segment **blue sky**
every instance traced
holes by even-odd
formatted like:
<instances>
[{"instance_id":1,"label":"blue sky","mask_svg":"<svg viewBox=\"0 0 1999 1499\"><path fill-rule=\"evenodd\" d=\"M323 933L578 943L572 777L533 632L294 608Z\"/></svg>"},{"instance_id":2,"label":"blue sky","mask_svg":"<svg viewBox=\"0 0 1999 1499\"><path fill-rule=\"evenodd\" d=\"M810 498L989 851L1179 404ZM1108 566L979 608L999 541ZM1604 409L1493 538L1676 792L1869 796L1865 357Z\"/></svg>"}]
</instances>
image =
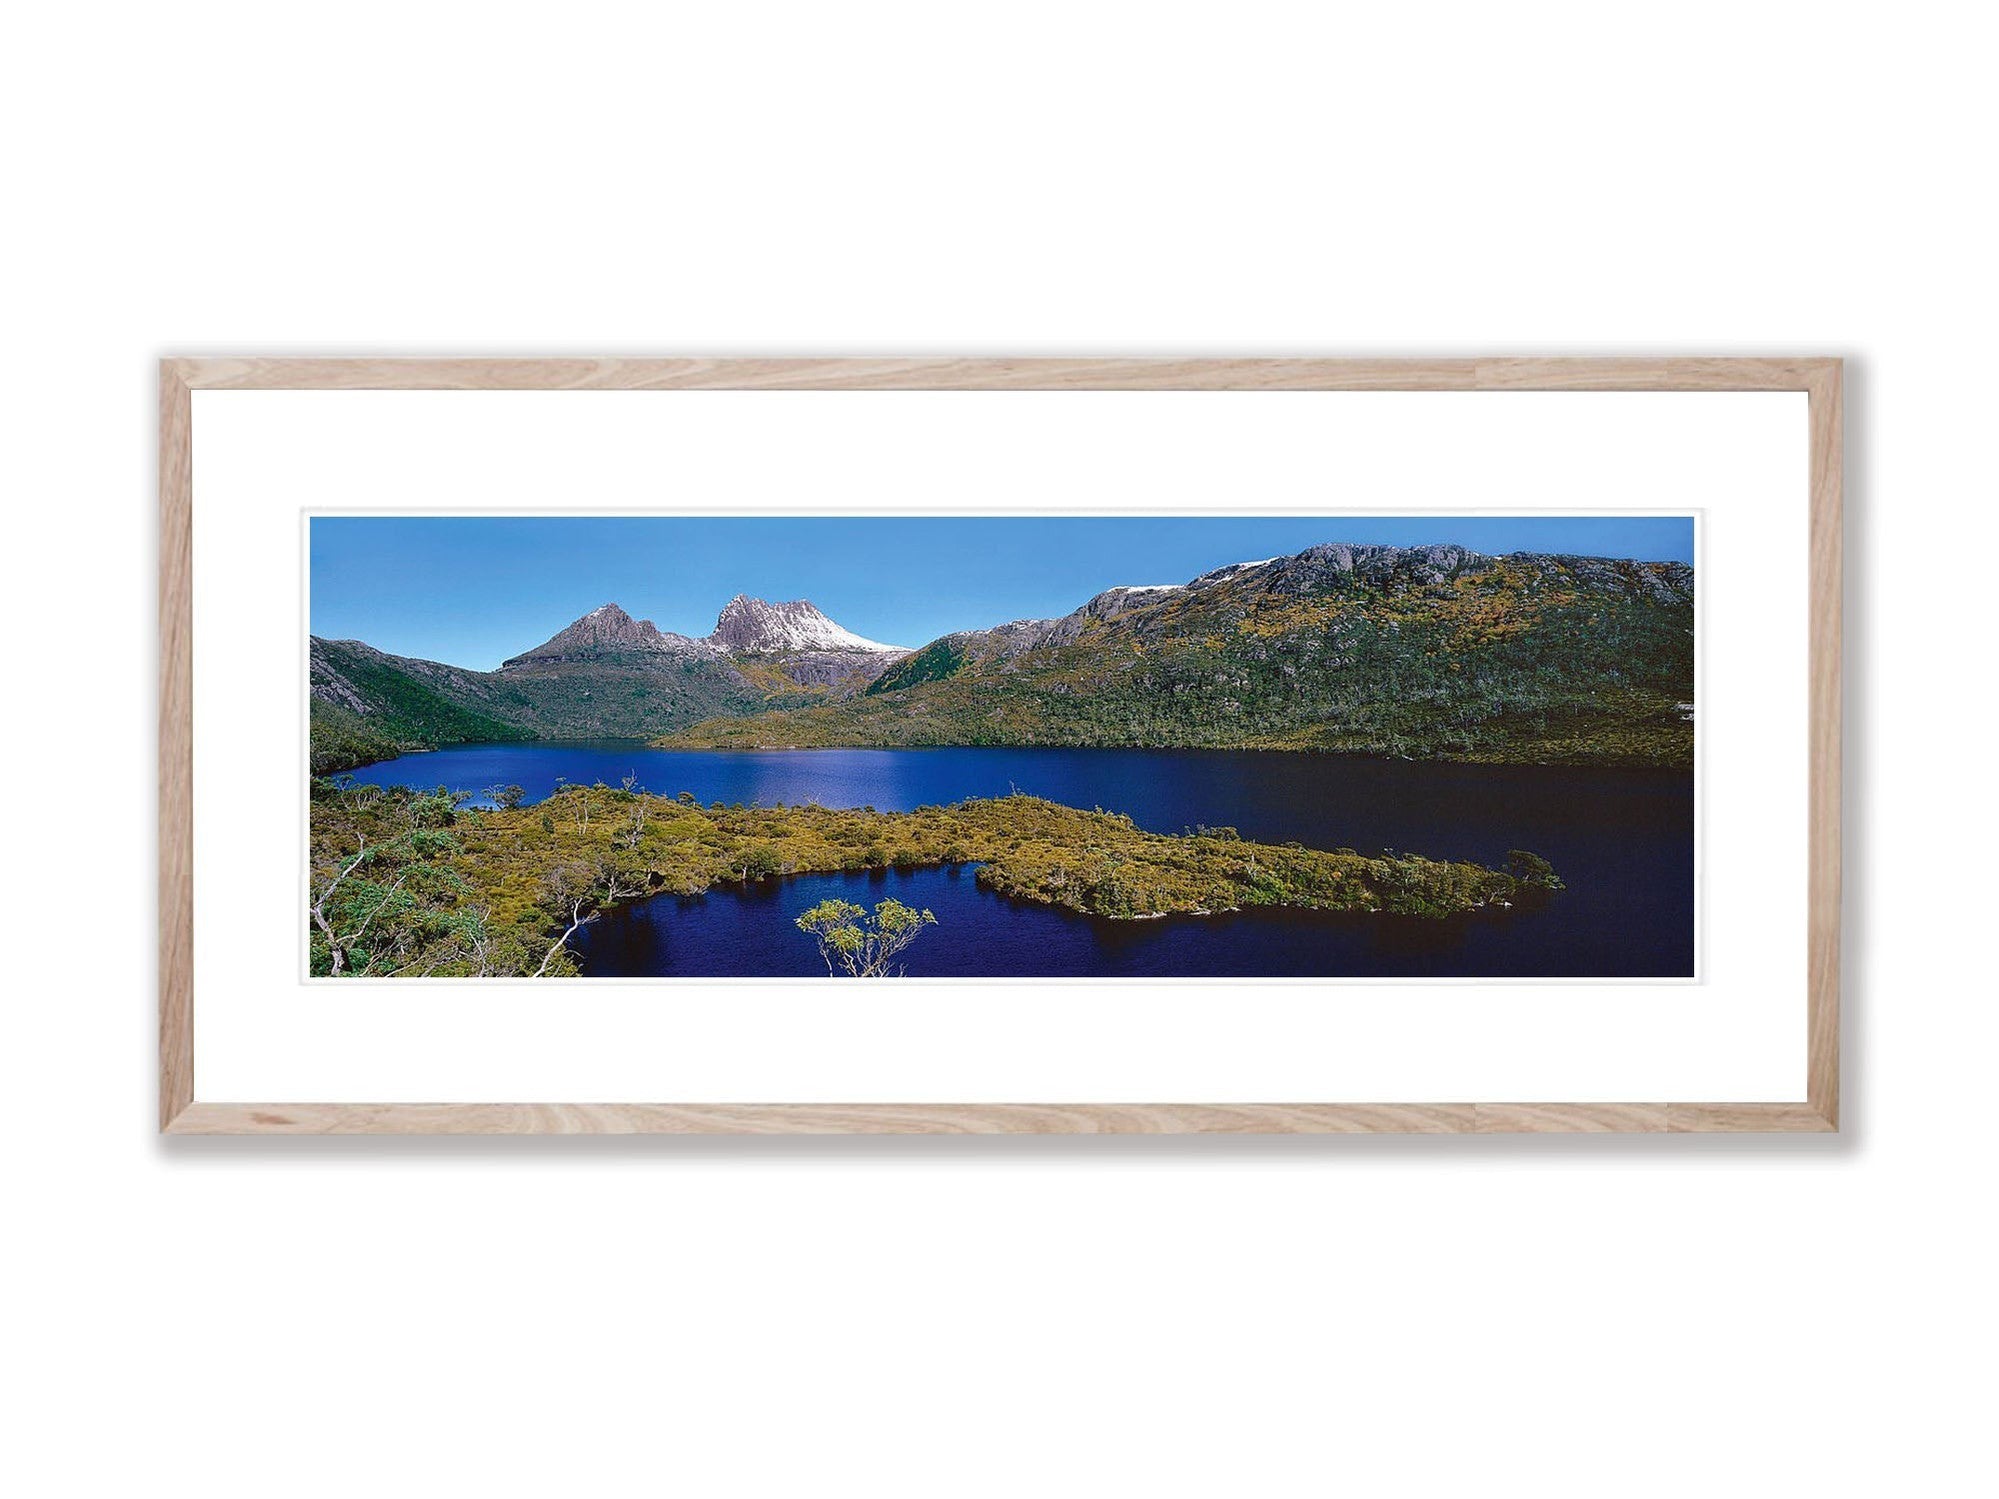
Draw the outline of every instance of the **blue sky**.
<instances>
[{"instance_id":1,"label":"blue sky","mask_svg":"<svg viewBox=\"0 0 1999 1499\"><path fill-rule=\"evenodd\" d=\"M665 630L698 636L711 632L720 609L738 591L770 601L808 598L841 625L868 638L915 647L954 630L1066 613L1100 590L1123 584L1179 583L1226 563L1294 553L1321 542L1411 544L1452 542L1490 553L1524 550L1692 562L1694 521L1687 517L1246 517L942 517L906 518L699 517L650 518L318 517L311 521L311 629L320 637L360 639L391 653L486 669L537 644L601 603L614 602Z\"/></svg>"}]
</instances>

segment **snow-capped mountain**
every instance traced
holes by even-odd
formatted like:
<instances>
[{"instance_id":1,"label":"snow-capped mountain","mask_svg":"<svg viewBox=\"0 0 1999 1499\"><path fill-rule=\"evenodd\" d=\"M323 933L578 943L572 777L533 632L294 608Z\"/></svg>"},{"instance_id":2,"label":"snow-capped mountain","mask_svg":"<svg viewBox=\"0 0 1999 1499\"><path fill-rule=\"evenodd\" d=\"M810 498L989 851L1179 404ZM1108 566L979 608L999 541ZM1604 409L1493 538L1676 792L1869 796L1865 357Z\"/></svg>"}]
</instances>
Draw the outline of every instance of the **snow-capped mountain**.
<instances>
[{"instance_id":1,"label":"snow-capped mountain","mask_svg":"<svg viewBox=\"0 0 1999 1499\"><path fill-rule=\"evenodd\" d=\"M836 651L887 655L906 654L908 648L869 640L839 626L808 600L774 603L738 594L724 608L707 643L732 652L769 653L800 651Z\"/></svg>"},{"instance_id":2,"label":"snow-capped mountain","mask_svg":"<svg viewBox=\"0 0 1999 1499\"><path fill-rule=\"evenodd\" d=\"M1681 563L1519 553L1496 558L1450 544L1402 547L1327 543L1288 557L1233 562L1181 583L1130 584L1103 589L1063 617L951 633L888 665L860 689L809 707L693 726L672 737L678 747L991 744L1305 749L1524 761L1676 765L1691 762L1693 568Z\"/></svg>"},{"instance_id":3,"label":"snow-capped mountain","mask_svg":"<svg viewBox=\"0 0 1999 1499\"><path fill-rule=\"evenodd\" d=\"M869 640L841 627L807 600L773 603L739 594L722 610L713 633L702 639L659 630L651 620L636 619L616 603L607 603L580 617L541 645L505 661L503 668L595 661L608 657L758 655L830 653L859 658L883 658L907 654L907 648Z\"/></svg>"},{"instance_id":4,"label":"snow-capped mountain","mask_svg":"<svg viewBox=\"0 0 1999 1499\"><path fill-rule=\"evenodd\" d=\"M1183 582L1108 587L1063 616L950 633L913 652L854 635L808 602L732 598L705 639L673 634L606 603L492 673L385 654L357 641L312 642L312 769L322 774L421 747L492 739L672 736L679 747L992 744L1287 748L1561 763L1690 764L1694 569L1681 563L1519 553L1494 558L1454 545L1399 547L1329 543L1286 557L1235 562Z\"/></svg>"},{"instance_id":5,"label":"snow-capped mountain","mask_svg":"<svg viewBox=\"0 0 1999 1499\"><path fill-rule=\"evenodd\" d=\"M813 697L846 683L857 687L909 652L904 648L866 639L838 625L807 600L773 603L739 594L722 610L713 633L701 639L659 629L649 620L635 618L614 602L599 606L533 649L505 660L500 670L510 675L560 673L573 677L604 669L693 671L715 679L716 688L762 699L800 693Z\"/></svg>"}]
</instances>

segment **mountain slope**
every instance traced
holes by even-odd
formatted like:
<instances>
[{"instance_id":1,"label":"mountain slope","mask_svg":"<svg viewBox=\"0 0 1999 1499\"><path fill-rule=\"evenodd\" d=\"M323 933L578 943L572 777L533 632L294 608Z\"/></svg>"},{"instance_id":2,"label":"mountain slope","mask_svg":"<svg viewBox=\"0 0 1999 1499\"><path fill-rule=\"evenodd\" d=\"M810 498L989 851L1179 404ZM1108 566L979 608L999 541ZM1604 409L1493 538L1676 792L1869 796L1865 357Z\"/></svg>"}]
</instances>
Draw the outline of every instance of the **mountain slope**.
<instances>
[{"instance_id":1,"label":"mountain slope","mask_svg":"<svg viewBox=\"0 0 1999 1499\"><path fill-rule=\"evenodd\" d=\"M502 662L501 671L521 667L663 657L680 659L711 658L722 653L710 643L658 630L651 620L636 620L615 603L607 603L584 615L538 647Z\"/></svg>"},{"instance_id":2,"label":"mountain slope","mask_svg":"<svg viewBox=\"0 0 1999 1499\"><path fill-rule=\"evenodd\" d=\"M532 732L472 705L486 700L480 674L429 662L389 656L357 641L328 641L315 637L309 641L310 738L309 757L312 773L323 774L408 752L453 743L532 738Z\"/></svg>"},{"instance_id":3,"label":"mountain slope","mask_svg":"<svg viewBox=\"0 0 1999 1499\"><path fill-rule=\"evenodd\" d=\"M774 606L739 596L721 614L715 634L703 640L663 631L612 603L598 607L491 673L387 654L357 641L310 641L311 769L319 775L417 750L488 740L575 738L642 738L668 733L719 715L739 715L818 702L843 692L858 691L902 651L848 633L806 601Z\"/></svg>"},{"instance_id":4,"label":"mountain slope","mask_svg":"<svg viewBox=\"0 0 1999 1499\"><path fill-rule=\"evenodd\" d=\"M726 605L708 642L716 647L737 652L776 652L815 650L869 654L907 654L907 648L868 640L840 627L809 601L797 600L775 604L738 594Z\"/></svg>"},{"instance_id":5,"label":"mountain slope","mask_svg":"<svg viewBox=\"0 0 1999 1499\"><path fill-rule=\"evenodd\" d=\"M673 652L513 664L495 672L477 672L412 658L390 656L358 642L313 639L310 765L318 775L399 754L459 743L517 739L638 738L667 733L717 715L756 712L772 702L720 653L689 655Z\"/></svg>"},{"instance_id":6,"label":"mountain slope","mask_svg":"<svg viewBox=\"0 0 1999 1499\"><path fill-rule=\"evenodd\" d=\"M772 700L792 696L814 699L838 697L862 688L890 663L908 654L908 649L862 638L838 625L806 599L774 604L739 594L726 605L705 644L727 653L734 665Z\"/></svg>"},{"instance_id":7,"label":"mountain slope","mask_svg":"<svg viewBox=\"0 0 1999 1499\"><path fill-rule=\"evenodd\" d=\"M1326 545L1290 557L1230 565L1183 584L1108 589L1065 617L945 636L888 667L860 694L818 707L701 723L662 742L680 746L1029 744L1301 748L1465 759L1690 765L1693 749L1693 570L1685 565L1532 554L1490 557L1452 546L1406 548Z\"/></svg>"}]
</instances>

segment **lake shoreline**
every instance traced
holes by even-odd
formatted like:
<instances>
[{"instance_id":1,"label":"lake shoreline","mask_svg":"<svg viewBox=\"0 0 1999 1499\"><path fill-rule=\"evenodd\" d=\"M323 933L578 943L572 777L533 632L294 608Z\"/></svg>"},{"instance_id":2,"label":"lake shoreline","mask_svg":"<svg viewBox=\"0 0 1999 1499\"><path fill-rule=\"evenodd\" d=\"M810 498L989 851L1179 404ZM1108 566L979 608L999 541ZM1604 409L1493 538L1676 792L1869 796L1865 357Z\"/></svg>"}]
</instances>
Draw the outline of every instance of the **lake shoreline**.
<instances>
[{"instance_id":1,"label":"lake shoreline","mask_svg":"<svg viewBox=\"0 0 1999 1499\"><path fill-rule=\"evenodd\" d=\"M1086 814L1113 810L1142 833L1233 832L1243 843L1395 858L1411 850L1434 862L1496 869L1515 848L1542 854L1571 887L1539 911L1488 909L1466 929L1459 920L1352 917L1353 924L1243 922L1264 906L1227 914L1239 900L1189 886L1173 902L1149 900L1150 875L1122 894L1109 882L1107 918L1072 927L1027 921L1011 901L969 900L978 877L962 880L964 933L924 937L941 951L973 930L999 936L1034 925L1062 956L1043 958L1025 938L1017 951L959 971L1003 974L1024 963L1038 972L1124 973L1116 964L1153 961L1133 950L1133 932L1186 931L1137 944L1146 954L1174 953L1185 974L1285 973L1343 975L1687 977L1695 973L1694 776L1683 770L1522 765L1487 766L1300 751L993 749L949 745L914 750L660 751L635 738L492 743L398 758L337 779L355 788L396 786L478 792L521 786L514 822L536 828L549 799L572 787L592 791L592 828L626 781L750 829L779 806L830 819L933 809L1020 792ZM735 902L646 926L652 957L634 947L620 972L683 974L785 972L790 934L768 926L768 891L799 881L761 881ZM469 897L504 920L520 918L542 870L522 866L504 898ZM1214 913L1195 922L1134 918L1199 908ZM1093 902L1061 898L1019 906L1047 913ZM866 862L858 825L843 857ZM732 945L701 935L737 923ZM880 861L893 862L897 840L883 836ZM1275 957L1254 950L1265 939L1280 944Z\"/></svg>"},{"instance_id":2,"label":"lake shoreline","mask_svg":"<svg viewBox=\"0 0 1999 1499\"><path fill-rule=\"evenodd\" d=\"M450 795L379 787L325 788L312 801L313 890L308 936L325 974L365 976L471 971L500 975L566 973L562 952L569 938L603 911L656 895L694 896L720 884L750 884L774 877L976 865L975 884L1018 900L1121 921L1258 906L1442 917L1563 888L1547 861L1516 849L1504 870L1392 852L1374 856L1244 840L1233 828L1204 828L1177 835L1144 831L1123 815L1075 808L1019 793L891 813L812 806L735 808L596 784L564 787L544 803L468 811Z\"/></svg>"},{"instance_id":3,"label":"lake shoreline","mask_svg":"<svg viewBox=\"0 0 1999 1499\"><path fill-rule=\"evenodd\" d=\"M1396 755L1313 747L1181 745L1175 746L1035 745L767 745L695 746L664 743L651 739L614 736L598 738L557 738L502 741L472 741L404 750L398 754L319 772L309 778L333 779L415 758L494 748L550 750L619 747L665 756L716 756L739 757L785 754L822 756L844 754L916 755L969 753L1129 755L1144 754L1281 757L1373 765L1427 765L1445 767L1571 769L1610 772L1694 774L1693 763L1661 763L1624 760L1548 760Z\"/></svg>"}]
</instances>

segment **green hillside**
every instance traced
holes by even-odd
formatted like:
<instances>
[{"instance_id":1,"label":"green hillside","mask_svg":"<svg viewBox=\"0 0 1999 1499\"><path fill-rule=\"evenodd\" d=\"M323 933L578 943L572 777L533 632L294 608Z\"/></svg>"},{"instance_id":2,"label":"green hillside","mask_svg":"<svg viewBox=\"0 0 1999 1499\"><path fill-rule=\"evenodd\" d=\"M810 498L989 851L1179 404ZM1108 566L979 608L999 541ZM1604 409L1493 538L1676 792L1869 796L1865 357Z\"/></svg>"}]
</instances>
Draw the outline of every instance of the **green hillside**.
<instances>
[{"instance_id":1,"label":"green hillside","mask_svg":"<svg viewBox=\"0 0 1999 1499\"><path fill-rule=\"evenodd\" d=\"M319 775L407 752L469 742L578 738L641 738L673 731L720 713L740 713L812 700L807 696L772 697L749 682L722 658L657 654L479 672L385 654L359 642L314 640L311 645L311 769Z\"/></svg>"},{"instance_id":2,"label":"green hillside","mask_svg":"<svg viewBox=\"0 0 1999 1499\"><path fill-rule=\"evenodd\" d=\"M666 634L607 605L494 673L387 655L357 641L312 641L311 769L322 774L417 749L502 739L645 738L673 747L1036 745L1303 749L1466 760L1690 766L1694 745L1694 579L1686 565L1524 554L1493 558L1460 548L1325 545L1288 558L1228 566L1184 585L1110 589L1064 617L952 634L879 667L881 657L837 649L774 649L757 637L733 648ZM763 611L810 610L803 601Z\"/></svg>"},{"instance_id":3,"label":"green hillside","mask_svg":"<svg viewBox=\"0 0 1999 1499\"><path fill-rule=\"evenodd\" d=\"M1690 766L1693 746L1694 629L1692 569L1679 564L1520 554L1495 559L1459 548L1324 547L1284 559L1227 568L1178 588L1110 591L1063 619L949 636L902 660L855 698L800 710L711 719L659 741L678 747L1018 745L1287 748L1489 761Z\"/></svg>"},{"instance_id":4,"label":"green hillside","mask_svg":"<svg viewBox=\"0 0 1999 1499\"><path fill-rule=\"evenodd\" d=\"M477 693L451 678L477 676L444 668L420 675L408 669L409 665L355 642L312 641L311 652L310 768L317 774L454 743L534 738L530 731L467 704Z\"/></svg>"}]
</instances>

